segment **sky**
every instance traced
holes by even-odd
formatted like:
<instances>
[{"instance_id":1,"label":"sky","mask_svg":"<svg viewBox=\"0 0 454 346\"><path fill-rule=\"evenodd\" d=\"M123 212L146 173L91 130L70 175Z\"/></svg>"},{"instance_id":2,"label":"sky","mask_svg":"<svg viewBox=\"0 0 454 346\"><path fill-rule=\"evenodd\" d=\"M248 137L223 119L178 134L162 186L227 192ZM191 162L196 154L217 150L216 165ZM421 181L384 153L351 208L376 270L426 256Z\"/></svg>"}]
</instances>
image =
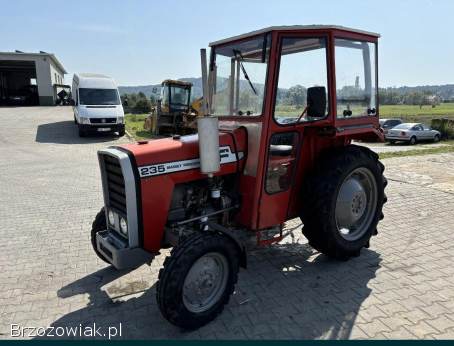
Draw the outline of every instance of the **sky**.
<instances>
[{"instance_id":1,"label":"sky","mask_svg":"<svg viewBox=\"0 0 454 346\"><path fill-rule=\"evenodd\" d=\"M166 78L200 77L200 48L207 47L209 42L274 25L293 25L326 24L341 25L380 33L379 48L379 83L381 87L406 85L410 86L454 83L454 27L451 20L454 10L454 0L382 0L378 1L360 0L281 0L277 1L233 0L226 1L140 0L92 0L64 1L0 0L0 51L13 51L17 49L26 52L44 51L54 53L67 70L66 82L69 83L73 72L93 72L106 74L113 77L119 85L142 85L157 84Z\"/></svg>"}]
</instances>

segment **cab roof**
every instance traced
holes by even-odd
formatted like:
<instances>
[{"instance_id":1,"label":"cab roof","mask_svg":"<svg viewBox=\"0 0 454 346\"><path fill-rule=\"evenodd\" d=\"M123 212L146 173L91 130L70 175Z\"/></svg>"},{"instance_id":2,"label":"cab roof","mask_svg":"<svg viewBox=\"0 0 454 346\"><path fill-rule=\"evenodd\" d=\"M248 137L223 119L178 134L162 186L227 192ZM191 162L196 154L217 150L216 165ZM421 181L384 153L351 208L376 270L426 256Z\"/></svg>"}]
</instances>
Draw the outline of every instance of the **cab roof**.
<instances>
[{"instance_id":1,"label":"cab roof","mask_svg":"<svg viewBox=\"0 0 454 346\"><path fill-rule=\"evenodd\" d=\"M107 89L116 89L117 86L114 80L110 77L105 75L93 73L76 73L73 77L74 81L76 81L79 87L84 88Z\"/></svg>"},{"instance_id":2,"label":"cab roof","mask_svg":"<svg viewBox=\"0 0 454 346\"><path fill-rule=\"evenodd\" d=\"M165 79L161 84L162 86L171 84L172 85L178 85L184 87L191 87L192 85L192 83L184 81L179 80Z\"/></svg>"},{"instance_id":3,"label":"cab roof","mask_svg":"<svg viewBox=\"0 0 454 346\"><path fill-rule=\"evenodd\" d=\"M293 26L272 26L268 27L258 30L253 31L243 34L212 42L209 45L210 47L250 37L266 33L273 31L286 31L309 30L339 30L371 36L379 38L381 34L360 30L356 29L342 26L330 25L295 25Z\"/></svg>"}]
</instances>

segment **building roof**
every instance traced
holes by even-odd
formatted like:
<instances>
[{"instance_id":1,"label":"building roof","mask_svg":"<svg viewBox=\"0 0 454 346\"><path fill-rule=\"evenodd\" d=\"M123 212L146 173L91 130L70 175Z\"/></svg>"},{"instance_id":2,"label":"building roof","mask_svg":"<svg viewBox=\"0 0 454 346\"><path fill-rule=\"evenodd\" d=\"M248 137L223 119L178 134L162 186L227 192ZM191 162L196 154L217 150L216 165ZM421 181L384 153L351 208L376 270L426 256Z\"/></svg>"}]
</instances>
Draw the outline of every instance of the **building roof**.
<instances>
[{"instance_id":1,"label":"building roof","mask_svg":"<svg viewBox=\"0 0 454 346\"><path fill-rule=\"evenodd\" d=\"M53 53L49 53L42 51L38 53L26 52L17 51L15 52L0 52L0 56L7 56L13 60L21 60L21 58L27 58L25 57L34 58L43 57L47 57L60 69L63 74L67 74L67 72L63 66L56 57Z\"/></svg>"},{"instance_id":2,"label":"building roof","mask_svg":"<svg viewBox=\"0 0 454 346\"><path fill-rule=\"evenodd\" d=\"M254 36L257 35L273 31L300 30L333 29L346 31L363 34L376 37L380 37L380 34L375 33L356 29L342 26L330 25L295 25L293 26L272 26L239 35L216 41L210 43L209 46L212 46L221 44L236 40Z\"/></svg>"}]
</instances>

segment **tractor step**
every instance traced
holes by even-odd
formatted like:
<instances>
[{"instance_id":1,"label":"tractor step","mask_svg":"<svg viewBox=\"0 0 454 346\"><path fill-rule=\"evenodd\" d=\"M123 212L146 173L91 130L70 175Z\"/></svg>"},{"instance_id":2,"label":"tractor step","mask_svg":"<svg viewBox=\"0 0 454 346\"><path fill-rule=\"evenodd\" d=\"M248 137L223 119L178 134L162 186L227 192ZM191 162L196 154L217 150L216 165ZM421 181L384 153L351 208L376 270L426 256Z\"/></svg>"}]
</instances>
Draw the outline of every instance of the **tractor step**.
<instances>
[{"instance_id":1,"label":"tractor step","mask_svg":"<svg viewBox=\"0 0 454 346\"><path fill-rule=\"evenodd\" d=\"M276 243L282 240L283 238L283 225L279 225L281 226L277 226L257 231L256 234L257 246L268 246L272 244Z\"/></svg>"}]
</instances>

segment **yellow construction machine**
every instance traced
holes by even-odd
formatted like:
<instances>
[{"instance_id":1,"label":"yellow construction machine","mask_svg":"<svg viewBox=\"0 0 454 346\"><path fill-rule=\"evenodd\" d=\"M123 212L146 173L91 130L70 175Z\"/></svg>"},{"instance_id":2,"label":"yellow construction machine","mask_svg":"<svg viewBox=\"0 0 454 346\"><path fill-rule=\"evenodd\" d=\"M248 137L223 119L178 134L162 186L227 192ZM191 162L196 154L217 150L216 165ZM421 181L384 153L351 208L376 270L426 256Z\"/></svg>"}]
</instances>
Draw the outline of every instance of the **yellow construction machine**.
<instances>
[{"instance_id":1,"label":"yellow construction machine","mask_svg":"<svg viewBox=\"0 0 454 346\"><path fill-rule=\"evenodd\" d=\"M202 105L202 98L196 99L191 104L191 95L192 83L176 80L167 79L162 82L160 98L157 103L157 107L152 112L150 116L146 118L144 128L152 132L156 135L171 134L188 134L196 132L196 117L200 112Z\"/></svg>"}]
</instances>

